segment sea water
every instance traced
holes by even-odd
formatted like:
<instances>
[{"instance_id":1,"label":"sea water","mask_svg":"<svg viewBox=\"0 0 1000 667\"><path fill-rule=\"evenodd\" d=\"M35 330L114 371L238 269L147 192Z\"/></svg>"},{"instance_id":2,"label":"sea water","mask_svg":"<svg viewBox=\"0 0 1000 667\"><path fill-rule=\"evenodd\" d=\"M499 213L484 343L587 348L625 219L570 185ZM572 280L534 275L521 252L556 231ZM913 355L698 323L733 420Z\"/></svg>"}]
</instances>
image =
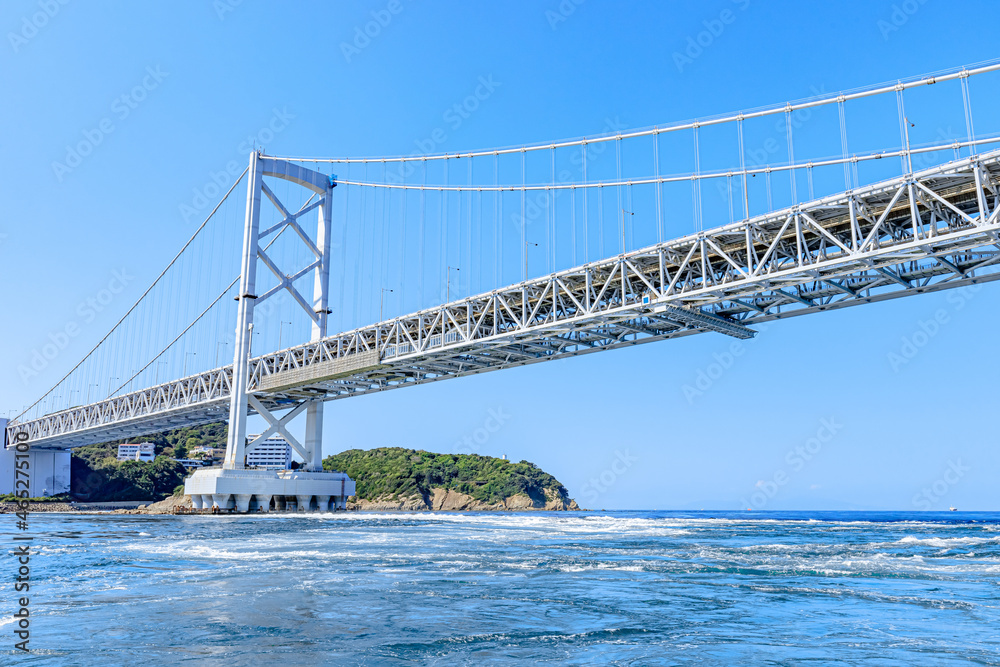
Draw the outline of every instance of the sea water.
<instances>
[{"instance_id":1,"label":"sea water","mask_svg":"<svg viewBox=\"0 0 1000 667\"><path fill-rule=\"evenodd\" d=\"M43 665L381 665L513 663L678 665L683 664L1000 664L1000 513L679 512L626 512L560 513L360 513L248 516L166 516L31 514L31 654L13 651L13 558L6 558L0 663Z\"/></svg>"}]
</instances>

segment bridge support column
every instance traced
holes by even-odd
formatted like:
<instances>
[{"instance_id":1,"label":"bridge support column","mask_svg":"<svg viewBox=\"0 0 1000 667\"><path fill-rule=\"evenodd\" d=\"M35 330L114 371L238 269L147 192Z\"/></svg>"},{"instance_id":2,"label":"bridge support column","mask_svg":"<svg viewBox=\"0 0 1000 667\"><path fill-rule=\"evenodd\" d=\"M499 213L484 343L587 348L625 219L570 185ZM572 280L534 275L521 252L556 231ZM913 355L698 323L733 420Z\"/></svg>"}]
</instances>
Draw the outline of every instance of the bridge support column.
<instances>
[{"instance_id":1,"label":"bridge support column","mask_svg":"<svg viewBox=\"0 0 1000 667\"><path fill-rule=\"evenodd\" d=\"M329 510L330 500L331 496L327 495L317 495L318 511L323 512L328 512Z\"/></svg>"},{"instance_id":2,"label":"bridge support column","mask_svg":"<svg viewBox=\"0 0 1000 667\"><path fill-rule=\"evenodd\" d=\"M250 157L248 172L248 188L241 267L240 290L238 296L238 309L235 336L228 438L223 469L241 469L245 467L246 425L248 406L249 363L253 330L253 315L256 297L256 273L263 174L258 164L258 155L255 151Z\"/></svg>"},{"instance_id":3,"label":"bridge support column","mask_svg":"<svg viewBox=\"0 0 1000 667\"><path fill-rule=\"evenodd\" d=\"M310 510L310 505L312 496L308 495L296 495L297 507L297 512L306 512Z\"/></svg>"},{"instance_id":4,"label":"bridge support column","mask_svg":"<svg viewBox=\"0 0 1000 667\"><path fill-rule=\"evenodd\" d=\"M271 495L262 495L258 494L256 497L258 503L259 511L263 513L269 512L270 510Z\"/></svg>"},{"instance_id":5,"label":"bridge support column","mask_svg":"<svg viewBox=\"0 0 1000 667\"><path fill-rule=\"evenodd\" d=\"M238 512L245 513L249 511L249 505L253 494L235 494L236 502L236 508Z\"/></svg>"},{"instance_id":6,"label":"bridge support column","mask_svg":"<svg viewBox=\"0 0 1000 667\"><path fill-rule=\"evenodd\" d=\"M304 446L310 457L305 463L305 469L309 471L322 472L322 437L324 404L319 401L313 401L308 406L306 412L306 434Z\"/></svg>"}]
</instances>

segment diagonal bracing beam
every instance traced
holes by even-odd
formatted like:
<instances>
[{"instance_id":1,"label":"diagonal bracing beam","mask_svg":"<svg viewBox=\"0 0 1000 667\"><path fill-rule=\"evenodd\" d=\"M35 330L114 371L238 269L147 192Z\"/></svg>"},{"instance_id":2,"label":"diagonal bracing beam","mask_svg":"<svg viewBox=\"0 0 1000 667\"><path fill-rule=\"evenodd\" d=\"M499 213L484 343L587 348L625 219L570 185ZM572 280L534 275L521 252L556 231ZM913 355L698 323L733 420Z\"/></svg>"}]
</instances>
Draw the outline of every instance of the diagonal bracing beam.
<instances>
[{"instance_id":1,"label":"diagonal bracing beam","mask_svg":"<svg viewBox=\"0 0 1000 667\"><path fill-rule=\"evenodd\" d=\"M269 423L269 427L255 439L246 446L245 452L248 453L258 445L276 433L280 434L302 458L308 462L311 458L310 453L287 431L286 427L289 422L304 411L310 402L302 402L280 418L275 417L253 394L248 394L248 403Z\"/></svg>"}]
</instances>

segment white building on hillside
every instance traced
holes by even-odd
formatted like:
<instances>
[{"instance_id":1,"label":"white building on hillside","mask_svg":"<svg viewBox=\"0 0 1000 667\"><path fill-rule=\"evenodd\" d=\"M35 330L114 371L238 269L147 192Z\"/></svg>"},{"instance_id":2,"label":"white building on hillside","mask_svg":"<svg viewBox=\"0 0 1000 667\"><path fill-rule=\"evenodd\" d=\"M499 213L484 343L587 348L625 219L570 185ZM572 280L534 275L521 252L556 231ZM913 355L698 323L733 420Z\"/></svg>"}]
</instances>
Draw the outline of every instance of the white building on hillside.
<instances>
[{"instance_id":1,"label":"white building on hillside","mask_svg":"<svg viewBox=\"0 0 1000 667\"><path fill-rule=\"evenodd\" d=\"M150 462L155 459L155 446L152 442L136 443L118 445L117 459L121 461L132 460L146 461Z\"/></svg>"},{"instance_id":2,"label":"white building on hillside","mask_svg":"<svg viewBox=\"0 0 1000 667\"><path fill-rule=\"evenodd\" d=\"M290 468L291 462L291 447L281 435L275 435L265 440L247 453L246 466L274 470L286 470ZM252 442L259 436L255 435L248 435L248 441Z\"/></svg>"}]
</instances>

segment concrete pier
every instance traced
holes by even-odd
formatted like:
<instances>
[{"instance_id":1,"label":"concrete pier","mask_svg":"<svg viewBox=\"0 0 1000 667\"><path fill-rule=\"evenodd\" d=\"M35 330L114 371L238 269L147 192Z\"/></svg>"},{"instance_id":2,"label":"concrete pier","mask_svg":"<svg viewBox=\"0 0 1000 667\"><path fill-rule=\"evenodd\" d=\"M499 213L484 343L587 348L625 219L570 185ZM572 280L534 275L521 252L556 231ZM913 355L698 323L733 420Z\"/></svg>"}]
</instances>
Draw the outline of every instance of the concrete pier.
<instances>
[{"instance_id":1,"label":"concrete pier","mask_svg":"<svg viewBox=\"0 0 1000 667\"><path fill-rule=\"evenodd\" d=\"M344 473L313 472L300 470L280 471L214 468L197 470L185 483L185 493L191 496L193 506L197 509L209 509L216 507L221 510L234 509L240 513L269 511L272 497L275 505L275 511L320 512L346 508L346 498L355 494L356 483Z\"/></svg>"}]
</instances>

